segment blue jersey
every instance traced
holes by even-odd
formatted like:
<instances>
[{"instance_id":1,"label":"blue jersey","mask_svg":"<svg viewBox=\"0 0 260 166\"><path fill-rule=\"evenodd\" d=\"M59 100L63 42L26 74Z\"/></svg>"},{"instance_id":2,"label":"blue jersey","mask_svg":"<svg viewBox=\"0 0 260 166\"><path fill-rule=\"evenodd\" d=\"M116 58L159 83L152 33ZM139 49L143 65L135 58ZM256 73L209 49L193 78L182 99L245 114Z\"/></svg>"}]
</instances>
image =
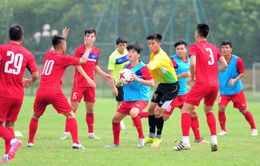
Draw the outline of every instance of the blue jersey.
<instances>
[{"instance_id":1,"label":"blue jersey","mask_svg":"<svg viewBox=\"0 0 260 166\"><path fill-rule=\"evenodd\" d=\"M185 62L181 59L175 54L176 55L174 55L170 58L175 61L176 65L175 68L174 66L177 75L181 74L185 72L189 72L190 68L190 60L188 56L187 57L187 62ZM188 78L180 78L178 79L180 87L178 94L179 95L183 95L187 93L188 92L187 83Z\"/></svg>"},{"instance_id":2,"label":"blue jersey","mask_svg":"<svg viewBox=\"0 0 260 166\"><path fill-rule=\"evenodd\" d=\"M132 82L128 84L124 84L123 86L124 96L124 101L135 101L140 100L149 101L150 97L151 89L150 87L139 82L135 80L132 81ZM143 69L146 65L142 62L139 63L139 64L129 70L131 70L134 72L137 77L144 79L142 76ZM130 62L129 64L126 64L125 68L127 68L130 66ZM148 67L147 70L149 70Z\"/></svg>"},{"instance_id":3,"label":"blue jersey","mask_svg":"<svg viewBox=\"0 0 260 166\"><path fill-rule=\"evenodd\" d=\"M235 94L239 92L243 89L242 81L240 80L237 81L233 86L229 86L228 84L230 80L236 78L239 74L239 73L236 66L238 58L240 58L235 55L232 55L231 59L228 65L228 67L221 72L219 72L218 77L219 83L220 93L225 96L227 95L231 95ZM219 64L220 66L220 63Z\"/></svg>"}]
</instances>

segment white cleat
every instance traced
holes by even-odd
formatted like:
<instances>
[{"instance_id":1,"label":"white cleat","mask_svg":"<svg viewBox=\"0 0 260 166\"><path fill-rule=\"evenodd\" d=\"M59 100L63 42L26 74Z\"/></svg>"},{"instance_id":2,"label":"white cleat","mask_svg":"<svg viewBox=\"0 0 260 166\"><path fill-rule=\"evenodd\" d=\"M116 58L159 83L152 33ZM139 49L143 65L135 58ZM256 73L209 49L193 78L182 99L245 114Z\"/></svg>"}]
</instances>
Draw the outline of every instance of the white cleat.
<instances>
[{"instance_id":1,"label":"white cleat","mask_svg":"<svg viewBox=\"0 0 260 166\"><path fill-rule=\"evenodd\" d=\"M80 144L75 143L73 143L72 148L75 149L80 149L84 150L86 148L83 146L79 143Z\"/></svg>"},{"instance_id":2,"label":"white cleat","mask_svg":"<svg viewBox=\"0 0 260 166\"><path fill-rule=\"evenodd\" d=\"M99 137L93 133L91 134L89 134L88 137L89 139L93 139L100 140L100 137Z\"/></svg>"},{"instance_id":3,"label":"white cleat","mask_svg":"<svg viewBox=\"0 0 260 166\"><path fill-rule=\"evenodd\" d=\"M64 132L64 133L60 138L60 140L64 140L68 139L68 138L70 134L69 132Z\"/></svg>"},{"instance_id":4,"label":"white cleat","mask_svg":"<svg viewBox=\"0 0 260 166\"><path fill-rule=\"evenodd\" d=\"M27 147L33 147L34 145L34 143L27 143Z\"/></svg>"},{"instance_id":5,"label":"white cleat","mask_svg":"<svg viewBox=\"0 0 260 166\"><path fill-rule=\"evenodd\" d=\"M222 130L220 130L222 131L218 133L218 136L224 136L228 133L226 131Z\"/></svg>"},{"instance_id":6,"label":"white cleat","mask_svg":"<svg viewBox=\"0 0 260 166\"><path fill-rule=\"evenodd\" d=\"M251 132L251 136L257 136L258 134L258 133L257 129L252 129Z\"/></svg>"},{"instance_id":7,"label":"white cleat","mask_svg":"<svg viewBox=\"0 0 260 166\"><path fill-rule=\"evenodd\" d=\"M144 147L145 141L145 139L143 138L139 138L138 141L137 147L140 148Z\"/></svg>"},{"instance_id":8,"label":"white cleat","mask_svg":"<svg viewBox=\"0 0 260 166\"><path fill-rule=\"evenodd\" d=\"M176 147L173 147L173 150L177 151L188 150L190 149L190 144L185 145L185 144L182 143L184 142L180 142Z\"/></svg>"},{"instance_id":9,"label":"white cleat","mask_svg":"<svg viewBox=\"0 0 260 166\"><path fill-rule=\"evenodd\" d=\"M113 144L115 143L108 145L105 146L105 148L119 148L119 144Z\"/></svg>"}]
</instances>

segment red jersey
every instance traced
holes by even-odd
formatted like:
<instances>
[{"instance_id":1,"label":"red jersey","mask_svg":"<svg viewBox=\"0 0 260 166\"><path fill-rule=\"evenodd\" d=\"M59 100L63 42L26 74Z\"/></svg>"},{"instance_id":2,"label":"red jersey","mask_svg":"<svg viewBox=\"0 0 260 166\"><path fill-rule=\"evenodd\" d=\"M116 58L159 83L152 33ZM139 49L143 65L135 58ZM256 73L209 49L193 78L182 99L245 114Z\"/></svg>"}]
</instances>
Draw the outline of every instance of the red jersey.
<instances>
[{"instance_id":1,"label":"red jersey","mask_svg":"<svg viewBox=\"0 0 260 166\"><path fill-rule=\"evenodd\" d=\"M46 52L44 56L44 61L43 66L41 70L41 77L39 86L38 91L40 90L42 92L50 91L51 92L55 91L55 92L63 90L62 89L62 77L67 67L73 65L79 65L80 58L74 58L68 55L63 54L59 54L53 50L49 50L51 51Z\"/></svg>"},{"instance_id":2,"label":"red jersey","mask_svg":"<svg viewBox=\"0 0 260 166\"><path fill-rule=\"evenodd\" d=\"M94 47L93 47L88 57L88 59L86 63L81 65L86 74L93 80L94 80L94 76L95 68L98 63L98 60L100 55L100 51L98 48ZM90 87L90 86L84 77L75 69L74 81L74 85L72 86L79 87ZM84 53L86 48L85 45L82 45L77 48L76 49L74 53L74 57L76 58L80 58L82 57Z\"/></svg>"},{"instance_id":3,"label":"red jersey","mask_svg":"<svg viewBox=\"0 0 260 166\"><path fill-rule=\"evenodd\" d=\"M189 50L189 56L193 55L196 56L196 70L195 75L196 79L195 83L196 83L209 86L218 86L218 63L217 63L219 59L222 55L218 47L212 44L205 40L190 45Z\"/></svg>"},{"instance_id":4,"label":"red jersey","mask_svg":"<svg viewBox=\"0 0 260 166\"><path fill-rule=\"evenodd\" d=\"M12 43L8 44L0 45L0 77L1 81L0 88L0 96L2 97L9 98L22 99L24 95L24 89L22 83L23 76L25 71L25 68L28 68L32 73L37 71L37 67L34 58L33 54L21 45L16 43L10 42Z\"/></svg>"}]
</instances>

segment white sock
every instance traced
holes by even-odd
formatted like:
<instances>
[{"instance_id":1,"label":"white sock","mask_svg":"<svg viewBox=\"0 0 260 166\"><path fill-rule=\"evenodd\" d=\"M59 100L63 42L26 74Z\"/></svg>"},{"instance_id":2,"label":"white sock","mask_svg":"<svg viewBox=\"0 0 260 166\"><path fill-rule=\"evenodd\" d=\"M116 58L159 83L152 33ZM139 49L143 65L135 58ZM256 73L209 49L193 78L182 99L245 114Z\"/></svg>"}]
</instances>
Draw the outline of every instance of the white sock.
<instances>
[{"instance_id":1,"label":"white sock","mask_svg":"<svg viewBox=\"0 0 260 166\"><path fill-rule=\"evenodd\" d=\"M212 135L211 138L211 144L213 144L217 145L217 136L216 135Z\"/></svg>"},{"instance_id":2,"label":"white sock","mask_svg":"<svg viewBox=\"0 0 260 166\"><path fill-rule=\"evenodd\" d=\"M189 136L183 136L183 144L186 145L190 145L189 138Z\"/></svg>"}]
</instances>

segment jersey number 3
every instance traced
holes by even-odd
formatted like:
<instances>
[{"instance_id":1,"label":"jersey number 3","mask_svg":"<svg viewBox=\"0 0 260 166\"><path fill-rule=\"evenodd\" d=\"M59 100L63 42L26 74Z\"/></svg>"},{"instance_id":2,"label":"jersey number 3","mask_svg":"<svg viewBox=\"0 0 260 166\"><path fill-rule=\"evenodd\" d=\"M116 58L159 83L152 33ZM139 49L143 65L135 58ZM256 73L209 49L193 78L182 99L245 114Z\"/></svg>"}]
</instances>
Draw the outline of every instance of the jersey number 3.
<instances>
[{"instance_id":1,"label":"jersey number 3","mask_svg":"<svg viewBox=\"0 0 260 166\"><path fill-rule=\"evenodd\" d=\"M54 63L54 60L47 60L44 64L44 66L41 74L44 75L50 75L52 71Z\"/></svg>"},{"instance_id":2,"label":"jersey number 3","mask_svg":"<svg viewBox=\"0 0 260 166\"><path fill-rule=\"evenodd\" d=\"M214 63L214 58L213 53L211 48L206 48L206 50L209 54L210 61L209 59L208 64L209 65L213 65Z\"/></svg>"},{"instance_id":3,"label":"jersey number 3","mask_svg":"<svg viewBox=\"0 0 260 166\"><path fill-rule=\"evenodd\" d=\"M7 56L10 57L10 60L7 61L5 65L4 72L6 73L15 74L13 75L18 75L20 74L23 60L23 55L18 53L19 54L13 54L15 53L11 51L7 51Z\"/></svg>"}]
</instances>

